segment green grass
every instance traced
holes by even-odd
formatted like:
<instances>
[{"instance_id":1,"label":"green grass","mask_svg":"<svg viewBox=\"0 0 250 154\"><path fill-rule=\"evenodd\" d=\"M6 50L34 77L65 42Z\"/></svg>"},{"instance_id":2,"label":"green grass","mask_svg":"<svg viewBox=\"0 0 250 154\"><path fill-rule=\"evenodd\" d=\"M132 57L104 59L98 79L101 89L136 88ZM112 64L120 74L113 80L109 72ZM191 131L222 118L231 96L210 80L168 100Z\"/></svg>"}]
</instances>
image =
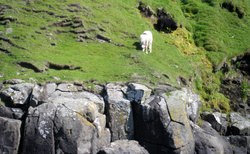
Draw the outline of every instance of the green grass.
<instances>
[{"instance_id":1,"label":"green grass","mask_svg":"<svg viewBox=\"0 0 250 154\"><path fill-rule=\"evenodd\" d=\"M54 81L53 77L59 77L61 81L77 81L81 82L94 81L97 83L136 81L148 84L156 83L170 83L176 86L179 86L176 80L180 75L190 81L190 84L195 91L200 93L203 99L206 103L206 107L217 107L224 111L228 111L228 100L218 92L219 90L220 79L224 75L221 73L212 73L212 66L218 65L226 57L229 59L248 50L250 39L249 1L245 0L230 0L246 15L240 20L235 12L232 13L227 10L220 7L223 2L229 2L229 0L187 0L183 2L180 0L146 0L142 1L145 5L149 5L156 13L157 8L161 7L171 15L177 22L180 27L176 31L171 34L167 34L161 33L155 30L153 24L149 19L142 16L137 8L139 1L113 0L109 1L105 0L85 1L62 0L52 1L34 1L30 0L30 3L14 0L8 1L0 2L0 6L9 5L13 9L5 9L5 13L2 17L11 17L17 19L6 25L0 25L0 29L3 33L1 37L9 38L12 42L25 50L13 46L2 40L0 42L1 48L6 49L12 53L8 54L0 51L0 71L4 76L0 81L16 78L26 79L33 78L39 82ZM146 55L138 48L138 42L140 34L146 30L150 30L153 34L153 53ZM81 69L73 70L56 70L46 67L47 62L63 65L70 65L82 67ZM27 61L39 68L45 71L42 73L37 73L30 69L22 68L16 64L21 61ZM51 26L55 23L59 23L66 19L71 21L67 22L77 25L76 21L81 20L84 26L79 28L74 29L72 25L63 27ZM84 34L91 39L78 42L79 34L69 33L57 33L64 31L71 31L74 30L92 30ZM98 34L108 37L113 41L110 43L98 43L95 37ZM5 34L6 28L13 28L12 34ZM58 15L66 15L66 18L60 18L55 16ZM162 74L167 74L169 79L165 78ZM67 11L70 9L79 11L73 12ZM55 46L50 44L55 42ZM77 3L77 5L68 5Z\"/></svg>"}]
</instances>

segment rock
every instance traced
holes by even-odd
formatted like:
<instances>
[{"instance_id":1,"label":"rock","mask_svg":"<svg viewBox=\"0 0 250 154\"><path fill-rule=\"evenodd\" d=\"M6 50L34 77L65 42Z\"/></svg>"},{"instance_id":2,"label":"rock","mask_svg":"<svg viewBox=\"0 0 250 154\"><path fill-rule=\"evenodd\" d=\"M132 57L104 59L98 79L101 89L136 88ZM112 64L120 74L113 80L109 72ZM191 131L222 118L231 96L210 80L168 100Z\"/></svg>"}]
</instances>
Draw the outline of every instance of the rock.
<instances>
[{"instance_id":1,"label":"rock","mask_svg":"<svg viewBox=\"0 0 250 154\"><path fill-rule=\"evenodd\" d=\"M118 85L117 84L109 83L111 84L107 84L105 88L106 92L106 96L104 97L106 102L107 120L107 124L111 131L111 140L113 141L123 139L133 139L134 135L134 124L132 107L130 101L126 98L125 94L127 90L127 87Z\"/></svg>"},{"instance_id":2,"label":"rock","mask_svg":"<svg viewBox=\"0 0 250 154\"><path fill-rule=\"evenodd\" d=\"M139 2L138 9L139 9L141 14L145 17L149 18L152 22L156 22L157 20L156 15L154 11L151 7L147 5L142 2Z\"/></svg>"},{"instance_id":3,"label":"rock","mask_svg":"<svg viewBox=\"0 0 250 154\"><path fill-rule=\"evenodd\" d=\"M165 85L159 85L155 87L152 92L153 94L158 95L164 93L168 93L175 90L173 87Z\"/></svg>"},{"instance_id":4,"label":"rock","mask_svg":"<svg viewBox=\"0 0 250 154\"><path fill-rule=\"evenodd\" d=\"M194 93L189 89L188 89L187 93L188 91L186 102L186 112L189 119L195 123L197 123L197 122L199 118L199 106L203 103L200 100L199 95ZM185 90L186 92L186 89Z\"/></svg>"},{"instance_id":5,"label":"rock","mask_svg":"<svg viewBox=\"0 0 250 154\"><path fill-rule=\"evenodd\" d=\"M249 79L250 72L250 64L249 60L250 56L250 50L249 50L243 55L239 55L235 58L234 58L235 60L232 59L232 65L235 65L236 68L241 71L241 72L245 77L246 75L249 80L250 78Z\"/></svg>"},{"instance_id":6,"label":"rock","mask_svg":"<svg viewBox=\"0 0 250 154\"><path fill-rule=\"evenodd\" d=\"M55 143L56 151L60 150L64 153L96 153L98 149L96 144L97 140L97 131L94 125L87 120L87 119L82 116L82 115L86 114L83 112L73 111L68 107L63 105L59 105L56 112L55 117L54 124L55 122Z\"/></svg>"},{"instance_id":7,"label":"rock","mask_svg":"<svg viewBox=\"0 0 250 154\"><path fill-rule=\"evenodd\" d=\"M146 98L148 98L150 96L151 92L151 90L145 86L140 84L132 83L131 82L128 86L127 92L126 92L128 100L132 102L134 101L137 102L144 102Z\"/></svg>"},{"instance_id":8,"label":"rock","mask_svg":"<svg viewBox=\"0 0 250 154\"><path fill-rule=\"evenodd\" d=\"M237 113L233 112L234 113L230 113L229 119L230 117L230 125L228 129L228 134L239 135L246 135L244 136L250 135L250 120L243 117Z\"/></svg>"},{"instance_id":9,"label":"rock","mask_svg":"<svg viewBox=\"0 0 250 154\"><path fill-rule=\"evenodd\" d=\"M53 94L52 93L48 99L48 102L59 103L67 102L68 101L73 102L77 101L78 102L91 102L97 105L98 110L100 113L104 113L104 102L103 98L97 95L88 92L82 91L84 92L62 92L57 90Z\"/></svg>"},{"instance_id":10,"label":"rock","mask_svg":"<svg viewBox=\"0 0 250 154\"><path fill-rule=\"evenodd\" d=\"M0 104L0 117L4 117L14 119L21 119L24 114L24 112L19 108L12 108L6 107Z\"/></svg>"},{"instance_id":11,"label":"rock","mask_svg":"<svg viewBox=\"0 0 250 154\"><path fill-rule=\"evenodd\" d=\"M50 103L45 103L36 108L31 107L29 108L28 113L25 124L23 140L22 153L28 154L41 153L54 153L55 149L54 130L54 118L56 109L55 105L54 105Z\"/></svg>"},{"instance_id":12,"label":"rock","mask_svg":"<svg viewBox=\"0 0 250 154\"><path fill-rule=\"evenodd\" d=\"M172 91L169 97L162 93L162 96L151 96L143 102L139 103L133 103L134 116L135 120L135 139L149 151L149 153L194 153L194 142L192 133L185 110L185 100L186 94L182 91Z\"/></svg>"},{"instance_id":13,"label":"rock","mask_svg":"<svg viewBox=\"0 0 250 154\"><path fill-rule=\"evenodd\" d=\"M70 83L61 83L63 84L59 84L57 87L57 91L58 90L62 92L77 92L79 88L77 87L80 87Z\"/></svg>"},{"instance_id":14,"label":"rock","mask_svg":"<svg viewBox=\"0 0 250 154\"><path fill-rule=\"evenodd\" d=\"M35 107L43 103L44 103L48 102L48 97L56 90L57 86L55 83L49 83L43 86L35 85L35 87L33 89L32 94L30 100L30 105L33 107Z\"/></svg>"},{"instance_id":15,"label":"rock","mask_svg":"<svg viewBox=\"0 0 250 154\"><path fill-rule=\"evenodd\" d=\"M169 127L168 129L169 133L173 136L171 136L174 141L174 145L176 145L172 148L180 148L180 151L182 151L185 153L193 153L194 145L194 141L192 132L186 112L186 104L188 96L187 90L183 89L182 91L179 90L171 92L168 96L165 94L162 95L167 103L169 114L171 118L171 122Z\"/></svg>"},{"instance_id":16,"label":"rock","mask_svg":"<svg viewBox=\"0 0 250 154\"><path fill-rule=\"evenodd\" d=\"M19 79L13 79L5 81L4 80L4 84L16 84L20 83L25 82L25 80Z\"/></svg>"},{"instance_id":17,"label":"rock","mask_svg":"<svg viewBox=\"0 0 250 154\"><path fill-rule=\"evenodd\" d=\"M87 102L91 102L95 103L98 107L98 111L101 113L104 113L104 104L105 104L103 99L100 95L91 93L89 92L83 91L82 87L70 83L66 83L60 84L58 86L54 83L50 83L43 86L40 86L36 85L32 93L30 102L31 106L36 106L43 103L48 102L56 102L75 101Z\"/></svg>"},{"instance_id":18,"label":"rock","mask_svg":"<svg viewBox=\"0 0 250 154\"><path fill-rule=\"evenodd\" d=\"M30 83L21 83L19 84L11 85L6 89L1 92L0 96L4 102L5 102L6 106L12 106L10 107L19 106L23 106L27 104L29 99L29 97L31 93L34 86L34 84Z\"/></svg>"},{"instance_id":19,"label":"rock","mask_svg":"<svg viewBox=\"0 0 250 154\"><path fill-rule=\"evenodd\" d=\"M141 146L140 146L138 142L133 140L118 140L114 142L113 142L109 145L108 146L104 146L98 153L99 154L119 154L117 153L126 154L124 153L131 154L149 154L148 151Z\"/></svg>"},{"instance_id":20,"label":"rock","mask_svg":"<svg viewBox=\"0 0 250 154\"><path fill-rule=\"evenodd\" d=\"M105 128L106 122L106 116L98 112L98 107L95 103L91 102L84 102L80 100L68 99L63 99L56 99L49 103L44 103L34 108L32 107L29 108L28 115L26 119L24 133L23 153L40 153L41 151L44 153L54 153L55 151L59 153L96 153L101 147L110 143L110 133L109 129Z\"/></svg>"},{"instance_id":21,"label":"rock","mask_svg":"<svg viewBox=\"0 0 250 154\"><path fill-rule=\"evenodd\" d=\"M223 135L226 135L227 131L228 124L227 115L222 113L216 112L212 113L206 112L205 112L201 113L201 115L202 119L210 123L211 125L215 130Z\"/></svg>"},{"instance_id":22,"label":"rock","mask_svg":"<svg viewBox=\"0 0 250 154\"><path fill-rule=\"evenodd\" d=\"M7 118L0 117L0 153L3 154L17 154L19 149L18 150L21 136L20 130L21 128L21 121Z\"/></svg>"},{"instance_id":23,"label":"rock","mask_svg":"<svg viewBox=\"0 0 250 154\"><path fill-rule=\"evenodd\" d=\"M229 139L229 141L232 146L233 151L235 154L240 153L249 154L250 152L250 136L230 136Z\"/></svg>"},{"instance_id":24,"label":"rock","mask_svg":"<svg viewBox=\"0 0 250 154\"><path fill-rule=\"evenodd\" d=\"M4 106L0 104L0 117L2 117L14 119L13 113L10 108Z\"/></svg>"},{"instance_id":25,"label":"rock","mask_svg":"<svg viewBox=\"0 0 250 154\"><path fill-rule=\"evenodd\" d=\"M208 154L212 153L217 154L231 154L233 153L232 148L230 144L225 138L221 136L212 128L208 122L202 121L202 128L190 121L190 124L192 128L194 136L195 142L195 152L198 154Z\"/></svg>"},{"instance_id":26,"label":"rock","mask_svg":"<svg viewBox=\"0 0 250 154\"><path fill-rule=\"evenodd\" d=\"M7 28L6 33L7 34L11 34L13 31L13 29L11 28Z\"/></svg>"}]
</instances>

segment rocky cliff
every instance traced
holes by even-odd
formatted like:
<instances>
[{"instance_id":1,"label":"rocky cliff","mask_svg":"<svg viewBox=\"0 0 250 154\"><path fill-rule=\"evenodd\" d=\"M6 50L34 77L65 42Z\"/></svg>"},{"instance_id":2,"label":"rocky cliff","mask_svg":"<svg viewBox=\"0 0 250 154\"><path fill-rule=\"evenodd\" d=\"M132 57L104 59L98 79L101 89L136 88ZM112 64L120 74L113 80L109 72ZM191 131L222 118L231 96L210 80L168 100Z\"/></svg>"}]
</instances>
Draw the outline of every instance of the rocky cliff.
<instances>
[{"instance_id":1,"label":"rocky cliff","mask_svg":"<svg viewBox=\"0 0 250 154\"><path fill-rule=\"evenodd\" d=\"M201 114L205 121L201 120L197 123L199 116L199 108L202 104L198 94L193 93L190 89L185 88L178 90L168 86L160 86L152 88L138 83L110 83L103 85L96 85L90 90L86 90L80 83L47 83L43 84L31 83L25 83L21 80L13 80L7 84L1 84L0 94L2 101L6 104L0 106L0 153L21 154L48 153L55 153L59 154L68 153L136 153L184 153L188 154L195 153L201 154L208 153L250 153L250 121L237 113L232 113L227 115L216 112L212 113L205 112ZM230 136L220 136L230 134Z\"/></svg>"}]
</instances>

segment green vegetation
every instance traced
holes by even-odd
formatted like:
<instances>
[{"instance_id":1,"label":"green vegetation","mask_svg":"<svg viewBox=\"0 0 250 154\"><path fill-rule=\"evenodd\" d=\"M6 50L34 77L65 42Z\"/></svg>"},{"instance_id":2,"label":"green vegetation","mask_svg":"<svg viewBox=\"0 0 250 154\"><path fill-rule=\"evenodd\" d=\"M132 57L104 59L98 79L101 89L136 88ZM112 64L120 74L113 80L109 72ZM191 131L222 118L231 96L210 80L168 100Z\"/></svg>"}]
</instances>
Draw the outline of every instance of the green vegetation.
<instances>
[{"instance_id":1,"label":"green vegetation","mask_svg":"<svg viewBox=\"0 0 250 154\"><path fill-rule=\"evenodd\" d=\"M188 80L193 89L200 93L202 98L205 102L204 109L209 108L217 108L225 112L229 111L228 99L219 93L220 78L224 75L221 71L214 73L212 68L220 63L226 56L228 60L239 54L246 52L250 47L250 18L249 14L250 0L186 0L183 2L180 0L143 0L144 6L148 5L156 12L158 7L163 7L163 10L169 13L178 24L179 28L171 34L167 34L161 33L155 30L152 22L147 18L142 16L137 8L139 0L134 1L120 0L97 0L93 1L89 0L81 1L66 0L46 1L39 0L31 1L6 0L0 3L1 8L4 8L4 13L1 17L0 31L2 31L0 43L1 47L0 52L0 72L3 76L0 81L16 78L26 79L33 78L39 82L54 81L54 77L58 77L62 81L73 81L86 82L91 85L89 81L97 83L102 83L120 81L137 81L149 84L168 83L179 86L176 80L180 75ZM141 33L146 30L152 31L154 39L153 44L153 53L146 55L139 50L138 40ZM22 61L29 62L43 72L36 72L32 69L24 68L17 64ZM79 69L56 69L48 67L48 63L78 67ZM234 12L230 12L226 9L221 7L224 2L231 2L235 5ZM111 42L99 43L96 38L97 34L110 38ZM245 16L240 19L237 14L236 7ZM6 34L7 28L12 28L14 32ZM12 43L5 40L2 38L8 38ZM82 26L76 27L81 23L78 21L82 21ZM166 74L169 78L164 77L162 74ZM5 21L1 19L10 19Z\"/></svg>"}]
</instances>

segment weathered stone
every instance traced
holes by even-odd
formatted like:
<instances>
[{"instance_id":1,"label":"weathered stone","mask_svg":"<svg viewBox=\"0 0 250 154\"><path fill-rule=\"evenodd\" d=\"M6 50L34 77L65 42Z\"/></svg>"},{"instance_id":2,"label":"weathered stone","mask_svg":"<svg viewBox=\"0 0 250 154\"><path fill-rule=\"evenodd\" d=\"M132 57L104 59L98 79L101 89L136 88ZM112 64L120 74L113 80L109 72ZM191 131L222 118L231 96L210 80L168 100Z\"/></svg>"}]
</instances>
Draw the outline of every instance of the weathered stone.
<instances>
[{"instance_id":1,"label":"weathered stone","mask_svg":"<svg viewBox=\"0 0 250 154\"><path fill-rule=\"evenodd\" d=\"M134 153L139 154L149 154L148 151L138 144L138 142L133 140L118 140L114 142L113 142L109 145L103 147L98 153L99 154L119 154L117 153L124 154L136 154Z\"/></svg>"},{"instance_id":2,"label":"weathered stone","mask_svg":"<svg viewBox=\"0 0 250 154\"><path fill-rule=\"evenodd\" d=\"M202 128L190 121L190 124L193 130L194 137L195 141L195 152L198 154L231 154L233 153L232 148L230 144L226 139L221 136L210 126L208 122L202 121Z\"/></svg>"},{"instance_id":3,"label":"weathered stone","mask_svg":"<svg viewBox=\"0 0 250 154\"><path fill-rule=\"evenodd\" d=\"M238 135L246 135L244 136L250 135L250 120L243 117L237 113L233 112L234 113L230 113L230 126L228 132L229 134Z\"/></svg>"},{"instance_id":4,"label":"weathered stone","mask_svg":"<svg viewBox=\"0 0 250 154\"><path fill-rule=\"evenodd\" d=\"M187 95L182 91L172 91L169 96L162 94L162 96L152 96L150 97L140 104L135 102L133 105L135 121L135 139L138 140L141 145L145 146L149 153L194 153L194 142L192 133L185 110L185 102Z\"/></svg>"},{"instance_id":5,"label":"weathered stone","mask_svg":"<svg viewBox=\"0 0 250 154\"><path fill-rule=\"evenodd\" d=\"M143 85L134 83L130 83L128 86L127 92L126 92L128 100L132 102L134 101L137 102L144 102L146 98L148 98L149 97L151 93L151 89L150 89Z\"/></svg>"},{"instance_id":6,"label":"weathered stone","mask_svg":"<svg viewBox=\"0 0 250 154\"><path fill-rule=\"evenodd\" d=\"M172 148L178 148L185 153L193 153L194 146L194 142L193 135L186 112L186 104L188 96L187 90L183 89L181 92L180 90L176 91L170 92L170 95L162 95L167 103L168 108L171 121L170 125L173 125L168 128L171 131L167 131L172 135L171 137L174 141L174 147Z\"/></svg>"},{"instance_id":7,"label":"weathered stone","mask_svg":"<svg viewBox=\"0 0 250 154\"><path fill-rule=\"evenodd\" d=\"M215 130L223 135L226 135L227 131L228 123L226 114L221 113L217 112L212 113L206 112L205 112L201 113L201 115L202 119L210 123L211 125Z\"/></svg>"},{"instance_id":8,"label":"weathered stone","mask_svg":"<svg viewBox=\"0 0 250 154\"><path fill-rule=\"evenodd\" d=\"M17 84L8 86L8 88L2 91L0 95L3 101L5 102L6 106L22 106L28 103L29 97L31 93L34 86L34 84L30 83L19 83L21 84Z\"/></svg>"},{"instance_id":9,"label":"weathered stone","mask_svg":"<svg viewBox=\"0 0 250 154\"><path fill-rule=\"evenodd\" d=\"M84 92L62 92L57 90L53 93L52 93L48 99L48 102L64 102L71 101L88 102L92 102L97 105L98 109L99 112L102 113L104 112L104 101L102 97L98 97L97 95L87 92L83 91Z\"/></svg>"},{"instance_id":10,"label":"weathered stone","mask_svg":"<svg viewBox=\"0 0 250 154\"><path fill-rule=\"evenodd\" d=\"M6 107L0 104L0 117L4 117L14 119L21 119L24 114L24 112L19 108L12 108Z\"/></svg>"},{"instance_id":11,"label":"weathered stone","mask_svg":"<svg viewBox=\"0 0 250 154\"><path fill-rule=\"evenodd\" d=\"M23 149L23 153L38 153L42 151L45 153L54 153L55 151L59 153L96 153L101 147L110 143L110 134L109 129L105 128L106 120L105 115L100 114L98 111L98 106L92 102L84 102L80 100L68 99L61 99L57 98L51 103L44 103L36 107L37 108L30 107L29 110L25 125L24 138Z\"/></svg>"},{"instance_id":12,"label":"weathered stone","mask_svg":"<svg viewBox=\"0 0 250 154\"><path fill-rule=\"evenodd\" d=\"M240 153L249 154L250 152L250 136L230 136L229 139L229 141L232 146L233 152L236 154Z\"/></svg>"},{"instance_id":13,"label":"weathered stone","mask_svg":"<svg viewBox=\"0 0 250 154\"><path fill-rule=\"evenodd\" d=\"M15 119L21 119L23 117L24 113L22 110L23 109L17 108L10 108L10 110L11 110L13 115Z\"/></svg>"},{"instance_id":14,"label":"weathered stone","mask_svg":"<svg viewBox=\"0 0 250 154\"><path fill-rule=\"evenodd\" d=\"M133 139L134 133L134 127L133 114L132 107L129 100L128 100L124 94L127 90L127 87L125 87L111 83L106 85L105 90L106 88L106 94L108 94L104 97L106 102L107 118L107 122L109 129L110 127L111 135L111 140L113 141L121 139Z\"/></svg>"},{"instance_id":15,"label":"weathered stone","mask_svg":"<svg viewBox=\"0 0 250 154\"><path fill-rule=\"evenodd\" d=\"M57 90L64 92L77 92L78 91L78 87L76 85L69 83L61 83L63 84L59 84L57 87Z\"/></svg>"},{"instance_id":16,"label":"weathered stone","mask_svg":"<svg viewBox=\"0 0 250 154\"><path fill-rule=\"evenodd\" d=\"M78 86L71 84L61 84L57 86L55 83L50 83L43 86L39 86L37 85L35 86L31 96L30 104L34 107L43 103L51 102L49 103L55 102L76 101L87 102L91 102L95 103L98 107L98 111L101 113L104 113L104 104L105 104L103 99L100 95L91 93L90 92L82 91L82 88Z\"/></svg>"},{"instance_id":17,"label":"weathered stone","mask_svg":"<svg viewBox=\"0 0 250 154\"><path fill-rule=\"evenodd\" d=\"M163 93L168 93L175 90L173 87L165 85L160 85L156 86L153 90L152 93L156 95L159 95Z\"/></svg>"},{"instance_id":18,"label":"weathered stone","mask_svg":"<svg viewBox=\"0 0 250 154\"><path fill-rule=\"evenodd\" d=\"M0 117L4 117L14 119L13 113L10 108L4 106L0 104Z\"/></svg>"},{"instance_id":19,"label":"weathered stone","mask_svg":"<svg viewBox=\"0 0 250 154\"><path fill-rule=\"evenodd\" d=\"M55 149L54 140L54 130L53 132L54 126L54 118L56 109L55 105L54 105L50 103L45 103L36 108L30 107L28 111L28 113L25 124L23 142L22 152L26 154L31 154L44 152L42 153L54 153Z\"/></svg>"},{"instance_id":20,"label":"weathered stone","mask_svg":"<svg viewBox=\"0 0 250 154\"><path fill-rule=\"evenodd\" d=\"M64 153L96 153L98 149L97 148L96 142L97 138L97 131L94 125L91 123L85 118L81 115L83 115L86 113L76 111L72 111L72 109L68 107L63 105L59 105L56 112L54 121L55 127L54 132L55 130L55 143L56 151L61 151Z\"/></svg>"},{"instance_id":21,"label":"weathered stone","mask_svg":"<svg viewBox=\"0 0 250 154\"><path fill-rule=\"evenodd\" d=\"M17 154L19 149L18 150L21 136L20 132L21 126L21 121L7 118L0 117L0 153L3 154Z\"/></svg>"},{"instance_id":22,"label":"weathered stone","mask_svg":"<svg viewBox=\"0 0 250 154\"><path fill-rule=\"evenodd\" d=\"M199 118L199 107L201 104L201 102L198 94L193 93L189 88L188 90L187 93L188 91L186 102L186 107L187 111L186 112L189 119L195 123L197 123L197 122Z\"/></svg>"}]
</instances>

